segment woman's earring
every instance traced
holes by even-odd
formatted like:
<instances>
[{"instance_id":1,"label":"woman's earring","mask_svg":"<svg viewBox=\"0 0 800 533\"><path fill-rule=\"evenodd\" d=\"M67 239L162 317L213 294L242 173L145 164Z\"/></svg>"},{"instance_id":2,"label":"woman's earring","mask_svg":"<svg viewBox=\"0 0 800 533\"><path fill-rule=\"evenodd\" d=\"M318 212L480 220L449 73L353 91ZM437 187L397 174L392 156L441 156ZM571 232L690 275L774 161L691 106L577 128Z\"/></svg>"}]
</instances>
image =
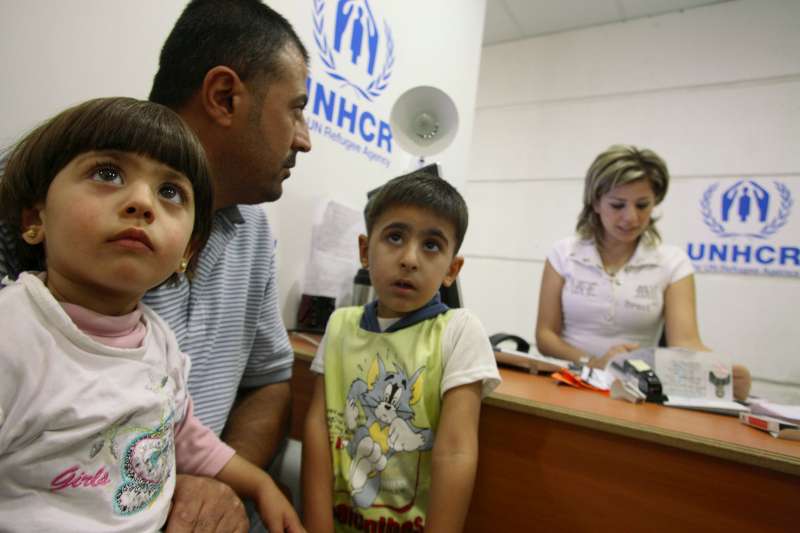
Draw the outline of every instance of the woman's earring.
<instances>
[{"instance_id":1,"label":"woman's earring","mask_svg":"<svg viewBox=\"0 0 800 533\"><path fill-rule=\"evenodd\" d=\"M186 272L186 271L188 267L188 260L185 258L180 261L178 272L182 273Z\"/></svg>"}]
</instances>

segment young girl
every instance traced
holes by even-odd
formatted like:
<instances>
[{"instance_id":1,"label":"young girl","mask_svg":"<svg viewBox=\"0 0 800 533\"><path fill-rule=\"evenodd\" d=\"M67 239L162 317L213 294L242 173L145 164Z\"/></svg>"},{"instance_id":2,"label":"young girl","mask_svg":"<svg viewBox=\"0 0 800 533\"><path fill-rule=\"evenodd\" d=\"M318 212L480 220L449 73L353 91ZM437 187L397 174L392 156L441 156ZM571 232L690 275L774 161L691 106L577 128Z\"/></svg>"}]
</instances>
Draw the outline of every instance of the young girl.
<instances>
[{"instance_id":1,"label":"young girl","mask_svg":"<svg viewBox=\"0 0 800 533\"><path fill-rule=\"evenodd\" d=\"M126 98L95 99L64 111L23 138L10 154L0 181L0 217L18 232L17 256L25 272L0 292L0 491L0 513L3 530L155 531L166 521L177 472L213 476L231 486L239 495L253 499L270 531L302 531L292 507L266 473L241 458L195 418L186 388L189 364L165 322L138 301L146 291L183 273L191 275L193 260L207 239L212 218L212 194L207 165L200 143L175 113L157 104Z\"/></svg>"}]
</instances>

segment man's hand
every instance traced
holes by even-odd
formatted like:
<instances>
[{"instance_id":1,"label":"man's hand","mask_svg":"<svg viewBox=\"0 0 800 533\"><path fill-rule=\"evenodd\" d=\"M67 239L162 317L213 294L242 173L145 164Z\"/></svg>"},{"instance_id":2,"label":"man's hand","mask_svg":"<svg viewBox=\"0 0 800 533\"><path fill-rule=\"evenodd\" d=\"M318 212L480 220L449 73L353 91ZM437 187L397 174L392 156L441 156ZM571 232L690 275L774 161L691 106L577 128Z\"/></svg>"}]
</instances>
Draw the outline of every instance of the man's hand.
<instances>
[{"instance_id":1,"label":"man's hand","mask_svg":"<svg viewBox=\"0 0 800 533\"><path fill-rule=\"evenodd\" d=\"M243 503L229 486L212 478L177 474L171 509L167 521L165 533L211 532L218 533L227 532L246 533L249 529L249 523Z\"/></svg>"}]
</instances>

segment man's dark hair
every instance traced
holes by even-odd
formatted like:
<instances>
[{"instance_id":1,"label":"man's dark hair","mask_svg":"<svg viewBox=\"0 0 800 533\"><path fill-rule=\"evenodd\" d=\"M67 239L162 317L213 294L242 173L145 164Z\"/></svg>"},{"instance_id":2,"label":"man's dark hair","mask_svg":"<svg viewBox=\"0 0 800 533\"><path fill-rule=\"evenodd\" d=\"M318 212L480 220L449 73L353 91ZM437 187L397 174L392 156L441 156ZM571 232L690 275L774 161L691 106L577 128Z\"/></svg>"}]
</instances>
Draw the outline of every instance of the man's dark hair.
<instances>
[{"instance_id":1,"label":"man's dark hair","mask_svg":"<svg viewBox=\"0 0 800 533\"><path fill-rule=\"evenodd\" d=\"M242 81L269 82L281 76L280 54L288 43L292 43L308 63L308 53L289 22L281 15L258 0L193 0L187 6L179 18L163 46L149 99L174 109L180 109L201 86L207 72L214 67L222 65L233 69Z\"/></svg>"},{"instance_id":2,"label":"man's dark hair","mask_svg":"<svg viewBox=\"0 0 800 533\"><path fill-rule=\"evenodd\" d=\"M194 133L174 111L156 103L123 97L93 99L65 110L42 124L23 137L10 152L0 179L0 221L5 221L17 238L16 246L20 270L45 270L44 244L31 246L22 239L22 211L45 201L51 184L57 174L76 157L89 151L118 151L139 154L168 166L186 176L193 188L195 216L191 242L195 252L186 274L192 273L200 250L207 240L211 230L213 194L209 168L202 145ZM176 274L169 281L177 281Z\"/></svg>"},{"instance_id":3,"label":"man's dark hair","mask_svg":"<svg viewBox=\"0 0 800 533\"><path fill-rule=\"evenodd\" d=\"M422 208L430 211L452 223L455 231L455 241L454 254L458 252L463 241L468 225L468 209L462 196L452 185L445 180L426 171L416 171L411 173L394 178L381 187L369 200L365 213L367 231L369 235L378 218L390 208L398 206L412 206Z\"/></svg>"}]
</instances>

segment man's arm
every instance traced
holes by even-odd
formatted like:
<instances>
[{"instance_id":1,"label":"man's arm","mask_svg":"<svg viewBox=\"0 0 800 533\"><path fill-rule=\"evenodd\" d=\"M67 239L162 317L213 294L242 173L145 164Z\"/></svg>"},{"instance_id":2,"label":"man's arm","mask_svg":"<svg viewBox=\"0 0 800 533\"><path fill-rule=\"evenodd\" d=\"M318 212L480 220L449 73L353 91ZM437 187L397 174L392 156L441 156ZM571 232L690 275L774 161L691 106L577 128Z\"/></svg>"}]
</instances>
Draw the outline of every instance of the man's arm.
<instances>
[{"instance_id":1,"label":"man's arm","mask_svg":"<svg viewBox=\"0 0 800 533\"><path fill-rule=\"evenodd\" d=\"M264 467L268 466L288 432L291 406L291 393L289 381L285 381L266 385L243 392L232 409L221 438L235 450L238 454L252 463Z\"/></svg>"},{"instance_id":2,"label":"man's arm","mask_svg":"<svg viewBox=\"0 0 800 533\"><path fill-rule=\"evenodd\" d=\"M275 249L271 246L257 254L256 259L268 261L268 270L252 347L247 359L247 364L237 400L230 412L221 438L242 457L256 465L267 468L288 433L290 420L291 394L289 382L294 355L287 333L282 321L279 303ZM269 244L273 239L264 210L259 208L250 212L258 215L252 221L259 237ZM256 376L261 379L268 374L275 380L282 379L287 381L274 381L265 385L249 382ZM275 371L268 369L285 369Z\"/></svg>"}]
</instances>

